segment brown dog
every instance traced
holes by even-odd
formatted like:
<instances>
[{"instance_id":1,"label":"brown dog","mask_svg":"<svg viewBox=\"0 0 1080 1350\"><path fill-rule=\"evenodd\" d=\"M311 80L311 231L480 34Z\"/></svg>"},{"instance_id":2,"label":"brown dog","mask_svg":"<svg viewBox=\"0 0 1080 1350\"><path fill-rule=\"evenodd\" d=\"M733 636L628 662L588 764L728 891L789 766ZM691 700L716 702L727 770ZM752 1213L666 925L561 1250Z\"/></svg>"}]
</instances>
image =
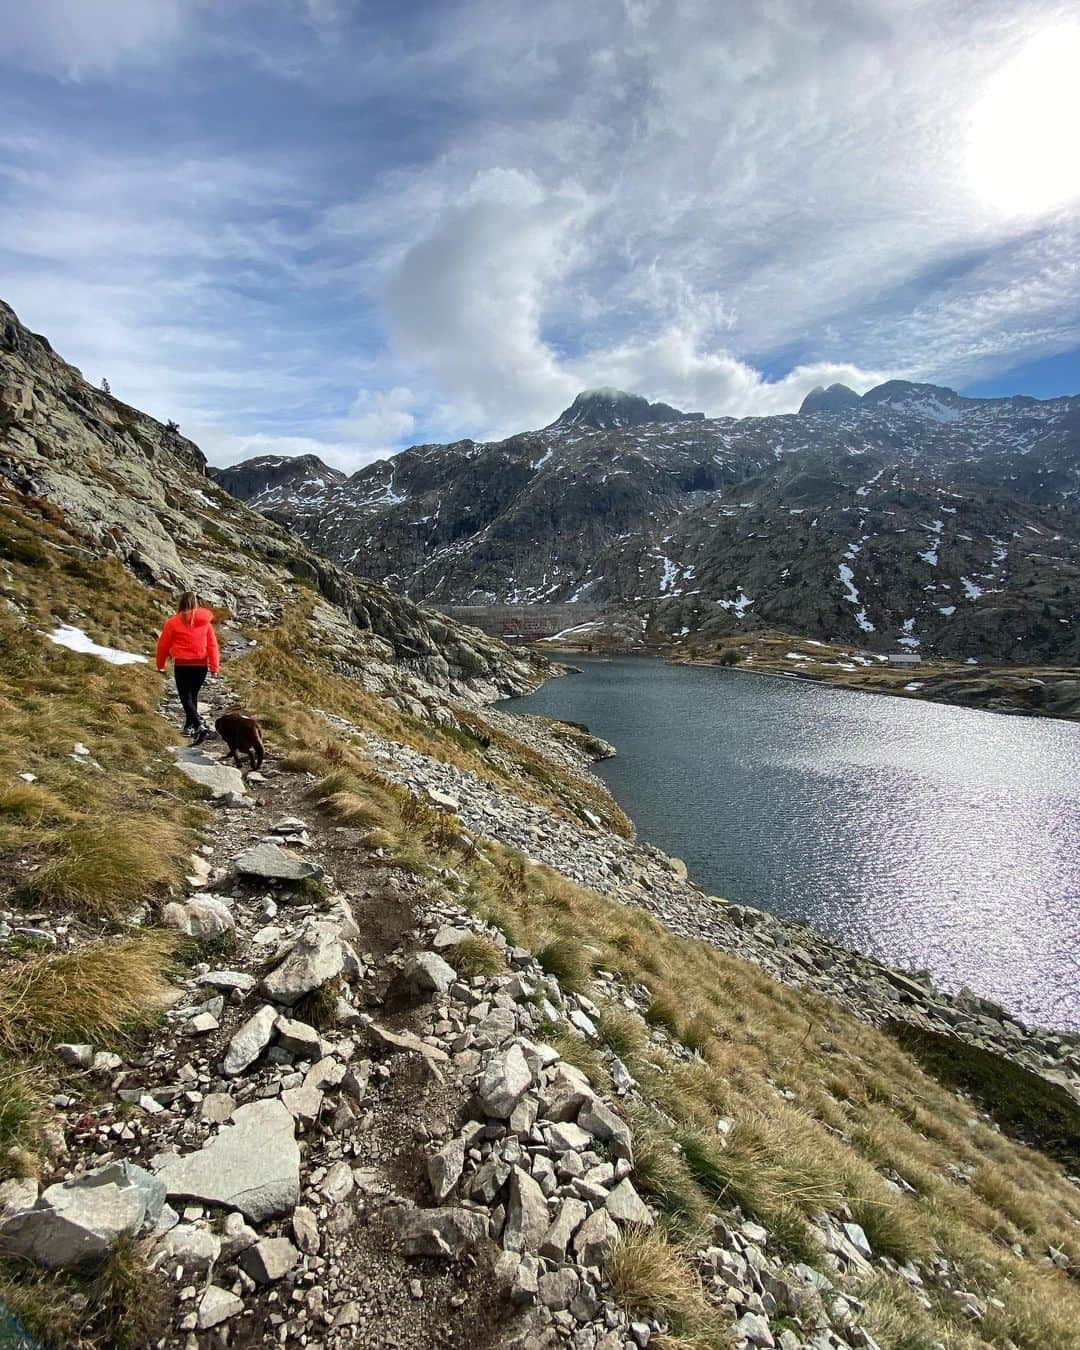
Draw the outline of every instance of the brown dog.
<instances>
[{"instance_id":1,"label":"brown dog","mask_svg":"<svg viewBox=\"0 0 1080 1350\"><path fill-rule=\"evenodd\" d=\"M247 754L251 769L259 769L263 764L265 753L260 724L254 716L242 709L231 709L216 719L215 728L230 749L224 759L233 758L236 766L240 767L240 753Z\"/></svg>"}]
</instances>

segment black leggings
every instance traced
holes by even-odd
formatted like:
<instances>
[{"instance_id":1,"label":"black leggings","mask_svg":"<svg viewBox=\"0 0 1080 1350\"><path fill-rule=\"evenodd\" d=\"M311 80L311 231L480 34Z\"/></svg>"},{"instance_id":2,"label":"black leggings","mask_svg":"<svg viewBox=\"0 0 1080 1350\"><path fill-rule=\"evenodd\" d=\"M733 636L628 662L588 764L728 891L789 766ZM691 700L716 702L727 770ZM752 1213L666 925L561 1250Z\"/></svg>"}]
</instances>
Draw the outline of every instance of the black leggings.
<instances>
[{"instance_id":1,"label":"black leggings","mask_svg":"<svg viewBox=\"0 0 1080 1350\"><path fill-rule=\"evenodd\" d=\"M195 729L202 725L198 709L198 694L208 675L208 666L191 666L175 665L174 670L176 687L186 715L185 729Z\"/></svg>"}]
</instances>

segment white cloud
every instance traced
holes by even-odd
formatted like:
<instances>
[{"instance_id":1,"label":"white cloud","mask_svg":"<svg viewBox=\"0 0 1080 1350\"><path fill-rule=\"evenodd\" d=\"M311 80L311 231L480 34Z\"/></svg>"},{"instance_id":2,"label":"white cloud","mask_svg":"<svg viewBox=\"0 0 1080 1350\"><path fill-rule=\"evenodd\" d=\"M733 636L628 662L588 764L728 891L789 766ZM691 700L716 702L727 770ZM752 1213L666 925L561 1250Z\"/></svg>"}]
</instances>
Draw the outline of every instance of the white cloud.
<instances>
[{"instance_id":1,"label":"white cloud","mask_svg":"<svg viewBox=\"0 0 1080 1350\"><path fill-rule=\"evenodd\" d=\"M546 289L564 276L573 258L574 238L591 208L586 195L569 187L548 193L533 176L517 170L493 169L477 176L460 200L444 208L430 232L407 251L395 269L386 291L391 330L402 361L421 361L456 403L481 410L488 422L511 416L528 419L547 406L554 389L573 397L573 381L540 335Z\"/></svg>"},{"instance_id":2,"label":"white cloud","mask_svg":"<svg viewBox=\"0 0 1080 1350\"><path fill-rule=\"evenodd\" d=\"M355 8L339 0L247 0L222 9L199 0L44 0L7 20L5 57L12 66L91 80L108 129L12 97L0 142L5 296L95 379L106 373L121 396L207 432L213 457L310 451L350 468L409 441L502 434L549 422L581 387L612 383L710 415L794 409L810 386L839 379L859 389L892 374L959 384L1080 343L1080 216L1075 202L1052 196L1039 214L989 209L972 172L972 135L987 93L1041 33L1071 22L1061 0L871 0L781 0L771 5L719 5L713 0L540 0L525 8L468 0L452 6ZM111 75L154 61L163 67L143 118L135 87L107 105ZM235 119L214 101L224 61Z\"/></svg>"},{"instance_id":3,"label":"white cloud","mask_svg":"<svg viewBox=\"0 0 1080 1350\"><path fill-rule=\"evenodd\" d=\"M168 49L180 34L186 13L194 7L189 0L35 0L6 6L3 20L5 57L0 58L5 63L21 62L34 69L74 80L107 73L127 61L155 59Z\"/></svg>"},{"instance_id":4,"label":"white cloud","mask_svg":"<svg viewBox=\"0 0 1080 1350\"><path fill-rule=\"evenodd\" d=\"M342 431L350 436L372 458L391 453L412 437L417 427L416 397L410 389L398 386L384 391L364 391L357 397L342 424Z\"/></svg>"}]
</instances>

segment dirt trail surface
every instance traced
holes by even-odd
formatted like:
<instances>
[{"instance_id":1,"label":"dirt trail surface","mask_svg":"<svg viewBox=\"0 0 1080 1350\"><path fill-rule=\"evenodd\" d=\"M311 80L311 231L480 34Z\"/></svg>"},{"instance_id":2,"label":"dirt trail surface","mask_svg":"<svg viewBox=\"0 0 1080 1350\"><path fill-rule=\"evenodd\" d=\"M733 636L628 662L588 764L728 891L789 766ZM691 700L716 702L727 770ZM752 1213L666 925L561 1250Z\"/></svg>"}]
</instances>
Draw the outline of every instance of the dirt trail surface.
<instances>
[{"instance_id":1,"label":"dirt trail surface","mask_svg":"<svg viewBox=\"0 0 1080 1350\"><path fill-rule=\"evenodd\" d=\"M543 1131L542 1093L565 1088L556 1052L531 1040L541 1013L524 998L546 979L527 952L514 952L463 910L429 894L426 881L378 858L361 840L362 830L325 823L305 796L314 778L276 768L272 748L261 771L219 775L224 746L213 736L201 748L177 747L178 766L217 794L204 842L192 857L186 898L169 902L163 918L197 943L199 958L170 998L163 1030L138 1052L124 1057L86 1045L63 1048L79 1072L57 1098L56 1169L47 1184L89 1175L108 1183L115 1163L145 1200L150 1263L167 1292L159 1346L268 1345L476 1348L564 1343L615 1350L647 1342L647 1323L632 1337L626 1316L601 1297L600 1263L623 1222L650 1217L638 1197L618 1222L603 1205L632 1167L605 1161L614 1113L568 1068L576 1108L590 1100L600 1112L597 1134L574 1139L581 1157L561 1182ZM445 959L462 940L482 930L517 972L461 979ZM566 1250L576 1230L593 1211L603 1221L583 1257ZM31 1239L51 1243L61 1220L39 1200ZM210 722L233 701L220 680L204 690L203 713ZM89 1233L100 1220L78 1192L76 1221ZM561 1237L536 1250L571 1198ZM561 1270L569 1276L541 1299L537 1283ZM594 1174L584 1203L573 1189L589 1169ZM486 1069L487 1100L477 1105L477 1076ZM180 725L179 704L170 696L163 711ZM556 982L548 979L547 998L564 1002Z\"/></svg>"}]
</instances>

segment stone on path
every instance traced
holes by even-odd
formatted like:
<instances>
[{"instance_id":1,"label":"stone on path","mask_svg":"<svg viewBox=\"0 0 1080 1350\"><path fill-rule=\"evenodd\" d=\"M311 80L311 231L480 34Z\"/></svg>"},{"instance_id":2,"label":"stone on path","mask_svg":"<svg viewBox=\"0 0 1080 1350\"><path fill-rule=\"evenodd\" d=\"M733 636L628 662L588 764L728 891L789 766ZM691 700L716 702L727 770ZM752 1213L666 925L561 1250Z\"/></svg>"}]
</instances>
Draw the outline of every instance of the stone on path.
<instances>
[{"instance_id":1,"label":"stone on path","mask_svg":"<svg viewBox=\"0 0 1080 1350\"><path fill-rule=\"evenodd\" d=\"M234 1317L243 1311L244 1305L242 1300L234 1294L218 1286L209 1285L203 1294L198 1306L197 1325L199 1330L208 1330Z\"/></svg>"},{"instance_id":2,"label":"stone on path","mask_svg":"<svg viewBox=\"0 0 1080 1350\"><path fill-rule=\"evenodd\" d=\"M232 1095L228 1093L210 1093L205 1095L200 1105L199 1115L201 1120L207 1121L218 1124L223 1123L231 1116L236 1104Z\"/></svg>"},{"instance_id":3,"label":"stone on path","mask_svg":"<svg viewBox=\"0 0 1080 1350\"><path fill-rule=\"evenodd\" d=\"M618 1239L619 1231L611 1217L604 1208L600 1208L593 1211L578 1229L573 1241L573 1251L580 1265L590 1267L602 1267L606 1258Z\"/></svg>"},{"instance_id":4,"label":"stone on path","mask_svg":"<svg viewBox=\"0 0 1080 1350\"><path fill-rule=\"evenodd\" d=\"M604 1205L610 1215L619 1223L641 1225L647 1227L653 1226L653 1219L647 1207L641 1199L628 1178L624 1178L608 1195Z\"/></svg>"},{"instance_id":5,"label":"stone on path","mask_svg":"<svg viewBox=\"0 0 1080 1350\"><path fill-rule=\"evenodd\" d=\"M427 1164L428 1179L435 1199L441 1203L447 1198L461 1177L464 1168L466 1145L464 1138L457 1137L445 1145L429 1158Z\"/></svg>"},{"instance_id":6,"label":"stone on path","mask_svg":"<svg viewBox=\"0 0 1080 1350\"><path fill-rule=\"evenodd\" d=\"M732 1327L733 1334L754 1347L763 1347L768 1350L776 1345L770 1329L768 1321L762 1315L752 1312L745 1312Z\"/></svg>"},{"instance_id":7,"label":"stone on path","mask_svg":"<svg viewBox=\"0 0 1080 1350\"><path fill-rule=\"evenodd\" d=\"M325 1047L321 1033L309 1024L279 1014L274 1024L279 1044L286 1050L304 1059L316 1062L325 1056Z\"/></svg>"},{"instance_id":8,"label":"stone on path","mask_svg":"<svg viewBox=\"0 0 1080 1350\"><path fill-rule=\"evenodd\" d=\"M83 1263L96 1264L102 1262L124 1233L140 1234L154 1227L164 1205L166 1190L160 1179L129 1162L113 1162L71 1180L47 1187L31 1208L14 1213L0 1225L0 1250L53 1270Z\"/></svg>"},{"instance_id":9,"label":"stone on path","mask_svg":"<svg viewBox=\"0 0 1080 1350\"><path fill-rule=\"evenodd\" d=\"M550 1226L550 1216L545 1196L538 1183L531 1175L520 1168L516 1168L511 1178L508 1209L502 1240L504 1250L536 1254L542 1240Z\"/></svg>"},{"instance_id":10,"label":"stone on path","mask_svg":"<svg viewBox=\"0 0 1080 1350\"><path fill-rule=\"evenodd\" d=\"M163 909L163 920L164 924L177 928L183 935L200 940L213 939L235 931L235 921L227 904L220 897L204 894L196 898L181 902L169 902Z\"/></svg>"},{"instance_id":11,"label":"stone on path","mask_svg":"<svg viewBox=\"0 0 1080 1350\"><path fill-rule=\"evenodd\" d=\"M0 1214L4 1217L22 1210L30 1209L36 1202L39 1192L39 1186L36 1178L10 1178L0 1184Z\"/></svg>"},{"instance_id":12,"label":"stone on path","mask_svg":"<svg viewBox=\"0 0 1080 1350\"><path fill-rule=\"evenodd\" d=\"M307 822L297 817L284 817L273 823L269 828L271 833L280 835L303 834L308 828Z\"/></svg>"},{"instance_id":13,"label":"stone on path","mask_svg":"<svg viewBox=\"0 0 1080 1350\"><path fill-rule=\"evenodd\" d=\"M290 1006L304 996L340 975L346 964L346 950L337 930L330 926L316 921L306 924L282 962L263 980L262 987L266 994L279 1003Z\"/></svg>"},{"instance_id":14,"label":"stone on path","mask_svg":"<svg viewBox=\"0 0 1080 1350\"><path fill-rule=\"evenodd\" d=\"M435 1209L422 1209L401 1205L390 1212L389 1221L406 1256L431 1256L448 1258L465 1255L479 1246L487 1236L488 1222L485 1214L472 1210L454 1207Z\"/></svg>"},{"instance_id":15,"label":"stone on path","mask_svg":"<svg viewBox=\"0 0 1080 1350\"><path fill-rule=\"evenodd\" d=\"M587 1207L581 1200L570 1198L563 1201L558 1214L543 1236L539 1245L538 1255L552 1261L559 1262L564 1260L569 1242L587 1214Z\"/></svg>"},{"instance_id":16,"label":"stone on path","mask_svg":"<svg viewBox=\"0 0 1080 1350\"><path fill-rule=\"evenodd\" d=\"M238 873L264 880L297 883L309 880L317 880L324 875L322 867L298 857L272 842L263 842L248 848L235 859L234 866Z\"/></svg>"},{"instance_id":17,"label":"stone on path","mask_svg":"<svg viewBox=\"0 0 1080 1350\"><path fill-rule=\"evenodd\" d=\"M278 1015L275 1008L269 1004L265 1004L236 1031L231 1039L223 1061L222 1070L227 1077L234 1077L242 1073L257 1060L271 1042Z\"/></svg>"},{"instance_id":18,"label":"stone on path","mask_svg":"<svg viewBox=\"0 0 1080 1350\"><path fill-rule=\"evenodd\" d=\"M318 1221L315 1212L307 1207L299 1206L294 1212L292 1218L292 1230L295 1241L300 1250L307 1254L318 1254L320 1247L320 1238Z\"/></svg>"},{"instance_id":19,"label":"stone on path","mask_svg":"<svg viewBox=\"0 0 1080 1350\"><path fill-rule=\"evenodd\" d=\"M578 1114L577 1124L596 1138L609 1143L616 1156L629 1159L632 1157L632 1141L629 1127L626 1122L604 1103L598 1099L593 1098L585 1103Z\"/></svg>"},{"instance_id":20,"label":"stone on path","mask_svg":"<svg viewBox=\"0 0 1080 1350\"><path fill-rule=\"evenodd\" d=\"M460 801L454 797L430 786L425 788L425 795L428 803L439 809L454 813L460 811Z\"/></svg>"},{"instance_id":21,"label":"stone on path","mask_svg":"<svg viewBox=\"0 0 1080 1350\"><path fill-rule=\"evenodd\" d=\"M240 1253L256 1243L260 1236L256 1230L247 1225L241 1213L233 1212L225 1216L222 1228L222 1255L227 1260L231 1260Z\"/></svg>"},{"instance_id":22,"label":"stone on path","mask_svg":"<svg viewBox=\"0 0 1080 1350\"><path fill-rule=\"evenodd\" d=\"M181 1265L186 1272L205 1274L220 1257L222 1246L221 1239L207 1228L183 1223L175 1226L163 1239L158 1250L170 1265Z\"/></svg>"},{"instance_id":23,"label":"stone on path","mask_svg":"<svg viewBox=\"0 0 1080 1350\"><path fill-rule=\"evenodd\" d=\"M293 1243L285 1236L264 1238L240 1254L238 1264L256 1283L267 1284L280 1279L296 1265L300 1255Z\"/></svg>"},{"instance_id":24,"label":"stone on path","mask_svg":"<svg viewBox=\"0 0 1080 1350\"><path fill-rule=\"evenodd\" d=\"M91 1067L94 1055L94 1048L91 1044L79 1043L60 1043L53 1048L63 1063L69 1067L87 1069Z\"/></svg>"},{"instance_id":25,"label":"stone on path","mask_svg":"<svg viewBox=\"0 0 1080 1350\"><path fill-rule=\"evenodd\" d=\"M418 1037L408 1032L396 1033L371 1020L366 1026L376 1044L386 1049L416 1052L433 1065L447 1061L449 1057L447 1052L436 1046L429 1045Z\"/></svg>"},{"instance_id":26,"label":"stone on path","mask_svg":"<svg viewBox=\"0 0 1080 1350\"><path fill-rule=\"evenodd\" d=\"M209 789L212 798L221 798L234 793L244 798L246 792L244 779L240 769L219 763L197 747L184 747L176 753L176 768L193 782Z\"/></svg>"},{"instance_id":27,"label":"stone on path","mask_svg":"<svg viewBox=\"0 0 1080 1350\"><path fill-rule=\"evenodd\" d=\"M457 979L457 972L440 956L434 952L421 952L411 957L406 964L401 977L405 988L418 993L446 992Z\"/></svg>"},{"instance_id":28,"label":"stone on path","mask_svg":"<svg viewBox=\"0 0 1080 1350\"><path fill-rule=\"evenodd\" d=\"M549 1129L550 1146L553 1152L559 1154L570 1152L582 1153L592 1148L594 1141L593 1136L572 1121L566 1122L554 1122Z\"/></svg>"},{"instance_id":29,"label":"stone on path","mask_svg":"<svg viewBox=\"0 0 1080 1350\"><path fill-rule=\"evenodd\" d=\"M532 1084L532 1073L520 1045L514 1044L506 1051L494 1057L484 1070L478 1088L478 1094L481 1106L488 1116L497 1119L508 1119L520 1099Z\"/></svg>"},{"instance_id":30,"label":"stone on path","mask_svg":"<svg viewBox=\"0 0 1080 1350\"><path fill-rule=\"evenodd\" d=\"M237 1210L255 1222L292 1212L298 1202L300 1156L293 1117L279 1099L271 1098L242 1105L233 1113L233 1123L225 1125L204 1147L181 1158L169 1155L161 1161L159 1175L168 1195L195 1199Z\"/></svg>"},{"instance_id":31,"label":"stone on path","mask_svg":"<svg viewBox=\"0 0 1080 1350\"><path fill-rule=\"evenodd\" d=\"M282 1090L281 1100L293 1117L304 1124L312 1124L318 1119L322 1106L324 1095L322 1091L315 1087L301 1085L295 1088Z\"/></svg>"},{"instance_id":32,"label":"stone on path","mask_svg":"<svg viewBox=\"0 0 1080 1350\"><path fill-rule=\"evenodd\" d=\"M254 988L256 981L254 976L241 971L225 970L213 970L198 976L196 983L228 992L237 990L243 993L248 993Z\"/></svg>"},{"instance_id":33,"label":"stone on path","mask_svg":"<svg viewBox=\"0 0 1080 1350\"><path fill-rule=\"evenodd\" d=\"M574 1121L585 1104L593 1099L595 1095L585 1074L574 1066L560 1062L554 1069L548 1082L541 1092L541 1113L548 1120L558 1122Z\"/></svg>"},{"instance_id":34,"label":"stone on path","mask_svg":"<svg viewBox=\"0 0 1080 1350\"><path fill-rule=\"evenodd\" d=\"M449 949L459 944L471 935L468 929L446 925L438 930L431 941L432 947L439 952Z\"/></svg>"}]
</instances>

